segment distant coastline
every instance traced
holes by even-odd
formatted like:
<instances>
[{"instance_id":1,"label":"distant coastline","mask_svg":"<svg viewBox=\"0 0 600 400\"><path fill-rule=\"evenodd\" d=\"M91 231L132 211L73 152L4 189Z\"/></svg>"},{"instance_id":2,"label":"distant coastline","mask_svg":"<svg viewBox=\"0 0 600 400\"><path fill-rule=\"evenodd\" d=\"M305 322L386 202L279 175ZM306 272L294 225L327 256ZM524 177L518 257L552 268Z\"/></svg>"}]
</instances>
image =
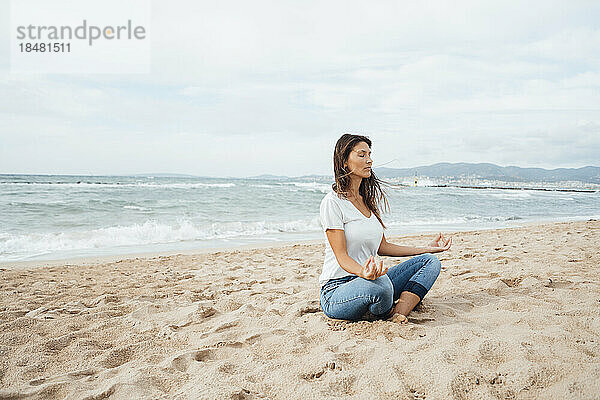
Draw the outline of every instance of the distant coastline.
<instances>
[{"instance_id":1,"label":"distant coastline","mask_svg":"<svg viewBox=\"0 0 600 400\"><path fill-rule=\"evenodd\" d=\"M432 165L403 168L374 167L374 171L382 178L406 178L417 177L429 179L443 179L447 181L463 181L471 179L480 180L491 180L503 182L519 182L526 183L530 182L547 183L576 182L600 185L600 167L592 166L586 166L578 168L558 168L554 169L534 168L523 168L515 166L504 167L489 163L437 163ZM316 174L297 176L290 176L270 174L265 174L243 177L236 177L226 176L222 177L200 176L191 174L156 172L158 173L144 173L97 175L89 174L44 174L2 173L0 176L77 176L100 177L138 177L161 178L192 178L215 179L247 179L270 180L303 179L333 180L333 176Z\"/></svg>"}]
</instances>

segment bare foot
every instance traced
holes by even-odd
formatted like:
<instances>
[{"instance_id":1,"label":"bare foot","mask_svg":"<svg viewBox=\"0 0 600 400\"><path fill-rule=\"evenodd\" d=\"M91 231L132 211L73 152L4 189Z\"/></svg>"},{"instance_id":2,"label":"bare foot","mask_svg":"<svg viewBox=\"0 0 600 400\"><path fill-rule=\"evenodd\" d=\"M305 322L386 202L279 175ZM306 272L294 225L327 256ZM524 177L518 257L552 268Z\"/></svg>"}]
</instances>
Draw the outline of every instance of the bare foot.
<instances>
[{"instance_id":1,"label":"bare foot","mask_svg":"<svg viewBox=\"0 0 600 400\"><path fill-rule=\"evenodd\" d=\"M394 313L389 320L392 322L402 324L406 324L408 323L408 319L405 315L398 313Z\"/></svg>"}]
</instances>

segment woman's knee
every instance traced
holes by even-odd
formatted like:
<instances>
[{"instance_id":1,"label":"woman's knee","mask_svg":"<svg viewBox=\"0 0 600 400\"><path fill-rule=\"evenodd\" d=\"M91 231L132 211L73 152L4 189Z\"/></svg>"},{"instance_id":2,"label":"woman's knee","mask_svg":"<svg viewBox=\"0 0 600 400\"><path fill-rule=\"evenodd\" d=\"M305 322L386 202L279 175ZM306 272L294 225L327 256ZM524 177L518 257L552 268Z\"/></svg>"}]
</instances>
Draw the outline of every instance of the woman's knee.
<instances>
[{"instance_id":1,"label":"woman's knee","mask_svg":"<svg viewBox=\"0 0 600 400\"><path fill-rule=\"evenodd\" d=\"M390 285L389 287L387 286L383 288L381 288L381 290L379 294L380 297L385 299L389 298L393 298L394 291L393 286Z\"/></svg>"},{"instance_id":2,"label":"woman's knee","mask_svg":"<svg viewBox=\"0 0 600 400\"><path fill-rule=\"evenodd\" d=\"M433 270L437 271L438 275L440 273L441 269L441 263L439 259L434 255L430 253L426 253L424 254L423 254Z\"/></svg>"},{"instance_id":3,"label":"woman's knee","mask_svg":"<svg viewBox=\"0 0 600 400\"><path fill-rule=\"evenodd\" d=\"M376 285L372 292L373 300L373 304L380 303L383 308L388 309L393 305L393 301L394 291L393 286L382 286Z\"/></svg>"}]
</instances>

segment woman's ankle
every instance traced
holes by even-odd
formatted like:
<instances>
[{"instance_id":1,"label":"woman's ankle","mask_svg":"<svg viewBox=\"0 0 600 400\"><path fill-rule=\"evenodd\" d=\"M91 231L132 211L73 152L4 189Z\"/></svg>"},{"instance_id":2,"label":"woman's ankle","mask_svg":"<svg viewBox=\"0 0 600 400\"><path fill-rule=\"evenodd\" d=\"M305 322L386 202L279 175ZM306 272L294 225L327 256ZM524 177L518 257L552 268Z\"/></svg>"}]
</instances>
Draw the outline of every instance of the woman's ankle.
<instances>
[{"instance_id":1,"label":"woman's ankle","mask_svg":"<svg viewBox=\"0 0 600 400\"><path fill-rule=\"evenodd\" d=\"M421 300L419 296L411 292L403 291L400 296L395 307L395 312L403 315L408 316L413 309Z\"/></svg>"}]
</instances>

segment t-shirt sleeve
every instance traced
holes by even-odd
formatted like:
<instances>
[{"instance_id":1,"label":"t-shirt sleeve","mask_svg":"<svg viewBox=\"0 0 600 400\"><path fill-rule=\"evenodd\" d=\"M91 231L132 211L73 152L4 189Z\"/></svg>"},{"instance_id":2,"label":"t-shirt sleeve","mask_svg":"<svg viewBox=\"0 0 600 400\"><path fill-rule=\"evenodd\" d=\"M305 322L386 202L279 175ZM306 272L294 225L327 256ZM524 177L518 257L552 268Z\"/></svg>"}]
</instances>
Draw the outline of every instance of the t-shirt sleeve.
<instances>
[{"instance_id":1,"label":"t-shirt sleeve","mask_svg":"<svg viewBox=\"0 0 600 400\"><path fill-rule=\"evenodd\" d=\"M342 212L340 206L336 203L334 199L328 198L324 198L320 206L320 223L322 228L324 232L328 229L344 229L343 219Z\"/></svg>"}]
</instances>

